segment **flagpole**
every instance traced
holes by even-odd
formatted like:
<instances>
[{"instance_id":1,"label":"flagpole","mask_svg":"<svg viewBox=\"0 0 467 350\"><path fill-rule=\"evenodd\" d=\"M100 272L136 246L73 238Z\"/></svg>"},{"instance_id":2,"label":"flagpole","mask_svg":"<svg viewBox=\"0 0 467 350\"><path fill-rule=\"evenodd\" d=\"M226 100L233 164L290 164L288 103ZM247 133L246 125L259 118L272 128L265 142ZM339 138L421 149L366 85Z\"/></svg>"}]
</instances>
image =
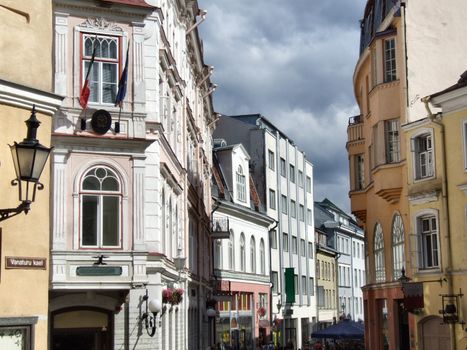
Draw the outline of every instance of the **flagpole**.
<instances>
[{"instance_id":1,"label":"flagpole","mask_svg":"<svg viewBox=\"0 0 467 350\"><path fill-rule=\"evenodd\" d=\"M120 104L118 119L117 123L116 121L115 124L115 133L120 133L120 120L122 108L122 104Z\"/></svg>"}]
</instances>

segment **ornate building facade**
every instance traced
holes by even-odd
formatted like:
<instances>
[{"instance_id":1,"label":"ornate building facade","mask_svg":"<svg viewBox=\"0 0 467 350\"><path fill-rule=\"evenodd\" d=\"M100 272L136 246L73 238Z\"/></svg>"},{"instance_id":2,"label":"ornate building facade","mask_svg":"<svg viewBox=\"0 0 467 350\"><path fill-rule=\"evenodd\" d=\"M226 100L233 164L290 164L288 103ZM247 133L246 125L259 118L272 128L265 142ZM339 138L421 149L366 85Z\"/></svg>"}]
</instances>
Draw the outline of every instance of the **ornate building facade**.
<instances>
[{"instance_id":1,"label":"ornate building facade","mask_svg":"<svg viewBox=\"0 0 467 350\"><path fill-rule=\"evenodd\" d=\"M209 281L212 270L210 251L210 193L212 129L215 125L209 67L204 64L197 27L205 15L195 1L148 1L138 0L78 1L56 0L54 6L55 93L65 96L64 103L53 123L53 211L50 301L51 343L52 349L68 349L76 345L88 349L107 349L127 347L142 349L199 349L210 345L211 327L204 321L205 299L211 289ZM87 107L82 109L83 86L87 78L90 91ZM116 101L126 83L126 90L118 107ZM157 314L150 311L156 305Z\"/></svg>"}]
</instances>

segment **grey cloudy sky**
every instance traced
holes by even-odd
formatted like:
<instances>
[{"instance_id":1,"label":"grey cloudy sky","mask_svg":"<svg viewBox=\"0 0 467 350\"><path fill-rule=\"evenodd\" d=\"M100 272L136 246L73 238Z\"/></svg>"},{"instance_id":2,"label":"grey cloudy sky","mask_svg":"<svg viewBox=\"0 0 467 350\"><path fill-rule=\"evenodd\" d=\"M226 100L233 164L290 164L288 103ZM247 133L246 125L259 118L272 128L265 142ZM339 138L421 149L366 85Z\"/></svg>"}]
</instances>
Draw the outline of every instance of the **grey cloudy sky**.
<instances>
[{"instance_id":1,"label":"grey cloudy sky","mask_svg":"<svg viewBox=\"0 0 467 350\"><path fill-rule=\"evenodd\" d=\"M199 0L199 6L208 11L206 21L200 25L201 37L204 43L204 55L206 64L215 65L212 81L219 85L213 96L216 112L229 115L253 113L260 113L271 121L294 141L314 165L314 180L315 200L321 200L326 197L348 212L350 207L348 196L348 162L345 146L348 117L358 114L353 93L352 76L358 57L359 35L359 20L363 15L365 0Z\"/></svg>"}]
</instances>

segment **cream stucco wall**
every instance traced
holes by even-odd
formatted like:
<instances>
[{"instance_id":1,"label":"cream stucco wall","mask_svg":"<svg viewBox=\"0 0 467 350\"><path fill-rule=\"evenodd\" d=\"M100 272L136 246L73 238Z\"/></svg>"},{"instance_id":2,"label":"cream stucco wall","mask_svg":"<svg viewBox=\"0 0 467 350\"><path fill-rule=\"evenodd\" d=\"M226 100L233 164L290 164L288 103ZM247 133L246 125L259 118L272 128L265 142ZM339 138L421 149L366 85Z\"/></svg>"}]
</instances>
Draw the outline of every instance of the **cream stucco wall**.
<instances>
[{"instance_id":1,"label":"cream stucco wall","mask_svg":"<svg viewBox=\"0 0 467 350\"><path fill-rule=\"evenodd\" d=\"M52 7L51 0L20 1L12 0L0 0L0 33L3 33L0 43L0 51L2 55L0 62L0 78L47 91L51 91L52 81Z\"/></svg>"}]
</instances>

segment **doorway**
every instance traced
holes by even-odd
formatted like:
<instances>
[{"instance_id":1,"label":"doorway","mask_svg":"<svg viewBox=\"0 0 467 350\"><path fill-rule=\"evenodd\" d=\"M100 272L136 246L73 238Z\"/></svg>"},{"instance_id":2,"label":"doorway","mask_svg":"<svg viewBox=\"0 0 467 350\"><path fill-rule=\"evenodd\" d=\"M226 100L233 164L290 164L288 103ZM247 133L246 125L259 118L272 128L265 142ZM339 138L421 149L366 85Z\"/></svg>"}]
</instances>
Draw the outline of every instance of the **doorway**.
<instances>
[{"instance_id":1,"label":"doorway","mask_svg":"<svg viewBox=\"0 0 467 350\"><path fill-rule=\"evenodd\" d=\"M110 315L112 314L106 310L96 309L80 309L74 308L72 309L60 310L52 314L52 350L110 350L112 346L112 339L113 329Z\"/></svg>"},{"instance_id":2,"label":"doorway","mask_svg":"<svg viewBox=\"0 0 467 350\"><path fill-rule=\"evenodd\" d=\"M409 329L408 312L404 309L403 304L403 300L399 300L397 301L398 307L398 322L399 328L398 332L399 336L399 349L410 349L410 338Z\"/></svg>"}]
</instances>

